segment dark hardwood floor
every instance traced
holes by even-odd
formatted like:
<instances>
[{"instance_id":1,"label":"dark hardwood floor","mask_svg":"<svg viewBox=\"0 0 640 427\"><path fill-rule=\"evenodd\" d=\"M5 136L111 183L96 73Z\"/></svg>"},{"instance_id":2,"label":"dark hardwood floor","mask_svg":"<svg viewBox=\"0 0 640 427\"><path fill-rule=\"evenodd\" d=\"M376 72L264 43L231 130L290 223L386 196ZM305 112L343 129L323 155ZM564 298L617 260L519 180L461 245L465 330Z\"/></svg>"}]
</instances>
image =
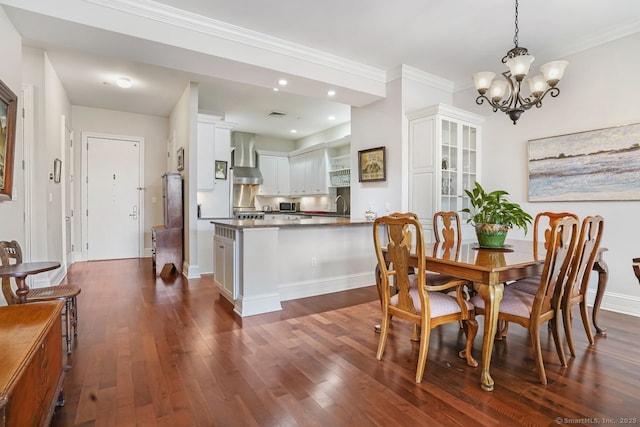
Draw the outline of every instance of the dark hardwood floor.
<instances>
[{"instance_id":1,"label":"dark hardwood floor","mask_svg":"<svg viewBox=\"0 0 640 427\"><path fill-rule=\"evenodd\" d=\"M568 368L561 368L549 333L543 331L544 358L549 384L545 387L539 383L525 328L511 324L507 339L496 343L491 370L496 386L492 393L480 390L478 368L470 368L456 354L465 344L457 324L445 325L433 330L424 381L420 384L414 383L418 346L409 341L409 325L396 319L382 362L375 359L378 337L373 326L381 320L375 287L286 302L283 311L241 319L233 313L231 304L220 296L210 276L195 281L179 277L166 282L152 275L150 259L75 263L68 272L67 281L83 287L79 299L79 330L69 362L72 366L65 379L66 405L56 411L52 426L353 426L584 425L611 420L608 424L640 423L640 319L603 311L599 322L608 329L607 337L597 336L595 346L589 347L578 316L574 320L577 358L570 358ZM480 335L473 350L480 359Z\"/></svg>"}]
</instances>

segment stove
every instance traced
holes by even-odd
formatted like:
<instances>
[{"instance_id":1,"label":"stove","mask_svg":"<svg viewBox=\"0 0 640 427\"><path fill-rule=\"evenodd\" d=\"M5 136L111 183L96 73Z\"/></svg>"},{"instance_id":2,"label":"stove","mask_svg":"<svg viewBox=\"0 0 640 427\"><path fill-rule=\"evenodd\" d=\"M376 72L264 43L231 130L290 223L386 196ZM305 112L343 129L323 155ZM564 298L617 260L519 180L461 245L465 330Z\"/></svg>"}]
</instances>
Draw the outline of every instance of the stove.
<instances>
[{"instance_id":1,"label":"stove","mask_svg":"<svg viewBox=\"0 0 640 427\"><path fill-rule=\"evenodd\" d=\"M249 220L264 219L264 212L262 211L236 211L238 212L234 212L234 219L243 220Z\"/></svg>"}]
</instances>

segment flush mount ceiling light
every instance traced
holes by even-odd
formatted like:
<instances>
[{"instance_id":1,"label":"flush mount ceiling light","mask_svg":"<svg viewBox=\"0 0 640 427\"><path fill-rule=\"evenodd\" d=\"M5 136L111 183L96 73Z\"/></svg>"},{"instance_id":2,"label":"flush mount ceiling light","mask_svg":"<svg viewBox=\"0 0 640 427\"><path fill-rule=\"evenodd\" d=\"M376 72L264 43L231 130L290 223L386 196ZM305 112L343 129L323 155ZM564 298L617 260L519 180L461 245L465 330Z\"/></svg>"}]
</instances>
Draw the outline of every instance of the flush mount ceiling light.
<instances>
[{"instance_id":1,"label":"flush mount ceiling light","mask_svg":"<svg viewBox=\"0 0 640 427\"><path fill-rule=\"evenodd\" d=\"M124 88L130 88L132 85L131 79L125 77L121 77L116 80L116 83L119 87Z\"/></svg>"},{"instance_id":2,"label":"flush mount ceiling light","mask_svg":"<svg viewBox=\"0 0 640 427\"><path fill-rule=\"evenodd\" d=\"M529 54L526 48L518 46L518 0L515 0L515 34L513 39L515 46L502 59L502 63L506 64L509 70L502 73L505 79L493 81L496 73L490 72L479 72L473 75L473 80L479 95L476 99L476 104L481 105L486 100L496 113L499 110L508 114L514 125L523 112L534 106L540 109L542 100L548 93L553 97L557 97L560 91L556 86L563 75L568 63L567 61L553 61L545 64L540 67L542 74L531 77L527 77L529 69L535 58ZM531 95L525 97L521 92L521 85L526 76Z\"/></svg>"}]
</instances>

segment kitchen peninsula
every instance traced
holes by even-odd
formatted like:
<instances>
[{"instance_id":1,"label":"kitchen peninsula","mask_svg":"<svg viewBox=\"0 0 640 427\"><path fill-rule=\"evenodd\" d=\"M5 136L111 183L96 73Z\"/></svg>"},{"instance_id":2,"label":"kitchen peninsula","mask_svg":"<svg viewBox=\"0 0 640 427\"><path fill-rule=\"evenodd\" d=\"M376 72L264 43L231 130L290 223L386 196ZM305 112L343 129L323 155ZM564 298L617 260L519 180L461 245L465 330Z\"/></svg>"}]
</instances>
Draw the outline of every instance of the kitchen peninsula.
<instances>
[{"instance_id":1,"label":"kitchen peninsula","mask_svg":"<svg viewBox=\"0 0 640 427\"><path fill-rule=\"evenodd\" d=\"M311 217L313 218L262 220L217 220L211 221L215 226L214 246L215 272L214 279L223 296L234 304L234 310L240 317L281 310L281 301L313 296L372 285L376 282L373 273L376 261L372 245L372 221L338 217Z\"/></svg>"}]
</instances>

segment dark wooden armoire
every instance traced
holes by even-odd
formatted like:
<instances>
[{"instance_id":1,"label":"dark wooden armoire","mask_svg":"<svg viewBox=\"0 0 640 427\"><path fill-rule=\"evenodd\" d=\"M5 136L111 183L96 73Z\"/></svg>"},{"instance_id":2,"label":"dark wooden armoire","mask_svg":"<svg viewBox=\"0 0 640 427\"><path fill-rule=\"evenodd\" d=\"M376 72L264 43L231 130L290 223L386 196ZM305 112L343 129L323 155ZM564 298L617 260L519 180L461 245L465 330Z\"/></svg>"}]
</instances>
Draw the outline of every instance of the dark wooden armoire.
<instances>
[{"instance_id":1,"label":"dark wooden armoire","mask_svg":"<svg viewBox=\"0 0 640 427\"><path fill-rule=\"evenodd\" d=\"M172 274L175 271L182 274L183 254L183 189L182 176L178 173L166 173L162 176L163 188L163 217L164 221L163 225L152 227L152 245L153 267L156 274L163 276Z\"/></svg>"}]
</instances>

